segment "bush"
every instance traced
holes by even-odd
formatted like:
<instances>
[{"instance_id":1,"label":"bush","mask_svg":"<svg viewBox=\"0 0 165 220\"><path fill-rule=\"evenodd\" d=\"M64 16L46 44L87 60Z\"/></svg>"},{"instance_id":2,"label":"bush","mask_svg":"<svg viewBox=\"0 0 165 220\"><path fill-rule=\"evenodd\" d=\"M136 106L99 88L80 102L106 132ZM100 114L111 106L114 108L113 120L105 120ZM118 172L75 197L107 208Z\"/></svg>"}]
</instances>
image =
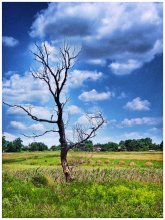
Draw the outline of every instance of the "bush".
<instances>
[{"instance_id":1,"label":"bush","mask_svg":"<svg viewBox=\"0 0 165 220\"><path fill-rule=\"evenodd\" d=\"M34 176L31 178L32 183L36 186L38 187L47 186L48 185L48 181L46 177L45 176L41 174L38 174Z\"/></svg>"}]
</instances>

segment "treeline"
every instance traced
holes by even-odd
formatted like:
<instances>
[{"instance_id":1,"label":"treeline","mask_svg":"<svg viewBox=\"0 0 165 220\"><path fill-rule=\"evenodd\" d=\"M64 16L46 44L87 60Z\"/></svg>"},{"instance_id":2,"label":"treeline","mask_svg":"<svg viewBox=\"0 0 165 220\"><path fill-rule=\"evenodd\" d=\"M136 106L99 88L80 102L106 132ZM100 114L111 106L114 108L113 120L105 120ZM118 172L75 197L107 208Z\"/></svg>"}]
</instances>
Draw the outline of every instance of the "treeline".
<instances>
[{"instance_id":1,"label":"treeline","mask_svg":"<svg viewBox=\"0 0 165 220\"><path fill-rule=\"evenodd\" d=\"M147 151L151 150L156 151L163 151L163 141L159 144L152 143L152 139L150 138L144 138L142 139L131 139L123 141L122 142L121 140L119 144L113 142L109 142L105 144L95 144L90 140L87 141L76 148L72 149L75 151L85 151L89 152L96 151L113 151L117 152L118 151ZM2 152L11 152L30 151L28 152L37 151L43 151L47 150L54 151L60 150L60 145L54 145L50 148L48 150L48 148L44 143L38 142L33 142L27 146L23 146L21 138L18 138L11 142L6 140L5 136L3 136L2 139Z\"/></svg>"},{"instance_id":2,"label":"treeline","mask_svg":"<svg viewBox=\"0 0 165 220\"><path fill-rule=\"evenodd\" d=\"M29 151L29 152L36 151L43 151L48 150L48 148L44 143L38 142L32 142L32 143L28 145L30 146L25 146L21 143L24 142L20 139L22 138L18 138L13 141L8 141L4 138L6 137L4 135L2 138L2 151L5 152L12 152Z\"/></svg>"}]
</instances>

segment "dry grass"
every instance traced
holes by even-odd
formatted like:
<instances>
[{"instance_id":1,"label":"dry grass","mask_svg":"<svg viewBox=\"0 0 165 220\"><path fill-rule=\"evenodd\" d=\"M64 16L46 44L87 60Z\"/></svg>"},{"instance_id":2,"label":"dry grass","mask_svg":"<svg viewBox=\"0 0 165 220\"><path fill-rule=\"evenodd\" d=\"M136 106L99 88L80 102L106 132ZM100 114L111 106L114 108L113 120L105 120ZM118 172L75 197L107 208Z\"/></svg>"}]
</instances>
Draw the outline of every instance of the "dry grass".
<instances>
[{"instance_id":1,"label":"dry grass","mask_svg":"<svg viewBox=\"0 0 165 220\"><path fill-rule=\"evenodd\" d=\"M119 161L118 164L118 165L122 165L120 166L125 165L127 164L123 161Z\"/></svg>"},{"instance_id":2,"label":"dry grass","mask_svg":"<svg viewBox=\"0 0 165 220\"><path fill-rule=\"evenodd\" d=\"M149 166L153 166L153 163L151 162L146 162L145 165L151 167Z\"/></svg>"},{"instance_id":3,"label":"dry grass","mask_svg":"<svg viewBox=\"0 0 165 220\"><path fill-rule=\"evenodd\" d=\"M107 158L107 160L136 160L161 161L163 160L163 153L161 152L105 152L79 152L69 151L68 156L70 158L76 157L87 158L91 158L89 159L96 158ZM55 152L49 151L45 151L47 152L33 152L15 153L3 153L2 158L4 159L2 160L15 159L23 158L25 159L32 158L36 157L36 160L38 156L39 157L45 156L43 157L50 156L56 156L56 157L60 155L60 152L58 151L53 151Z\"/></svg>"},{"instance_id":4,"label":"dry grass","mask_svg":"<svg viewBox=\"0 0 165 220\"><path fill-rule=\"evenodd\" d=\"M72 171L76 181L81 182L87 181L104 182L110 182L115 179L119 179L134 180L144 182L162 183L163 177L163 173L161 169L154 169L153 167L147 168L132 168L134 167L126 168L123 167L113 168L104 169L100 168L82 169L74 167ZM56 182L61 182L59 183L65 182L64 176L62 172L62 169L60 168L55 169L51 167L47 168L43 168L38 167L37 169L15 170L8 170L7 173L10 175L14 176L23 180L27 180L34 176L37 173L42 174L48 176L51 181Z\"/></svg>"},{"instance_id":5,"label":"dry grass","mask_svg":"<svg viewBox=\"0 0 165 220\"><path fill-rule=\"evenodd\" d=\"M102 161L101 160L97 160L96 163L97 165L101 165L102 163Z\"/></svg>"},{"instance_id":6,"label":"dry grass","mask_svg":"<svg viewBox=\"0 0 165 220\"><path fill-rule=\"evenodd\" d=\"M135 162L131 162L130 161L129 166L136 166L136 163Z\"/></svg>"}]
</instances>

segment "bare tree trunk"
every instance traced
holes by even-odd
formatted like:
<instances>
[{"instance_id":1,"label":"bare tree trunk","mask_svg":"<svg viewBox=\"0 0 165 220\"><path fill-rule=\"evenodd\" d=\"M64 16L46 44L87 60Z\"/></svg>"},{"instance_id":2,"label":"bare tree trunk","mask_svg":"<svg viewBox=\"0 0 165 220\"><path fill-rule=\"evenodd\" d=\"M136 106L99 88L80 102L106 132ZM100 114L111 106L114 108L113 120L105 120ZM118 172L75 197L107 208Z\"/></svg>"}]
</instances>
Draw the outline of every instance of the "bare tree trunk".
<instances>
[{"instance_id":1,"label":"bare tree trunk","mask_svg":"<svg viewBox=\"0 0 165 220\"><path fill-rule=\"evenodd\" d=\"M58 124L57 122L59 129L59 133L60 137L59 141L61 144L61 163L66 180L66 182L70 182L74 179L73 178L71 174L71 171L68 164L67 159L67 153L69 149L68 146L66 139L65 129L63 120L62 116L63 112L62 111L61 105L57 100L58 106L58 112L59 110L58 119Z\"/></svg>"},{"instance_id":2,"label":"bare tree trunk","mask_svg":"<svg viewBox=\"0 0 165 220\"><path fill-rule=\"evenodd\" d=\"M66 182L70 182L73 181L73 177L71 173L71 171L68 164L67 159L67 150L64 149L66 148L61 148L61 163L63 170L64 176L65 174Z\"/></svg>"}]
</instances>

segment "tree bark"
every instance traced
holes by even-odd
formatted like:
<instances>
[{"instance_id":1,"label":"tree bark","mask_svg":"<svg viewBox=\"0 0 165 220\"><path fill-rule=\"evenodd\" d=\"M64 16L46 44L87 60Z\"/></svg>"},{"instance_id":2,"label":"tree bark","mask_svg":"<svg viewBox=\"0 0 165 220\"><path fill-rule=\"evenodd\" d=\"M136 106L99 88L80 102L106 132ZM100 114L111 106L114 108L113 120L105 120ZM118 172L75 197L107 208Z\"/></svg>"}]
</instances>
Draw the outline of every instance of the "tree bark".
<instances>
[{"instance_id":1,"label":"tree bark","mask_svg":"<svg viewBox=\"0 0 165 220\"><path fill-rule=\"evenodd\" d=\"M67 149L66 151L64 147L64 150L62 147L61 152L61 163L63 170L63 172L65 176L66 182L70 182L73 181L74 178L73 177L71 173L71 171L68 164L67 159Z\"/></svg>"}]
</instances>

